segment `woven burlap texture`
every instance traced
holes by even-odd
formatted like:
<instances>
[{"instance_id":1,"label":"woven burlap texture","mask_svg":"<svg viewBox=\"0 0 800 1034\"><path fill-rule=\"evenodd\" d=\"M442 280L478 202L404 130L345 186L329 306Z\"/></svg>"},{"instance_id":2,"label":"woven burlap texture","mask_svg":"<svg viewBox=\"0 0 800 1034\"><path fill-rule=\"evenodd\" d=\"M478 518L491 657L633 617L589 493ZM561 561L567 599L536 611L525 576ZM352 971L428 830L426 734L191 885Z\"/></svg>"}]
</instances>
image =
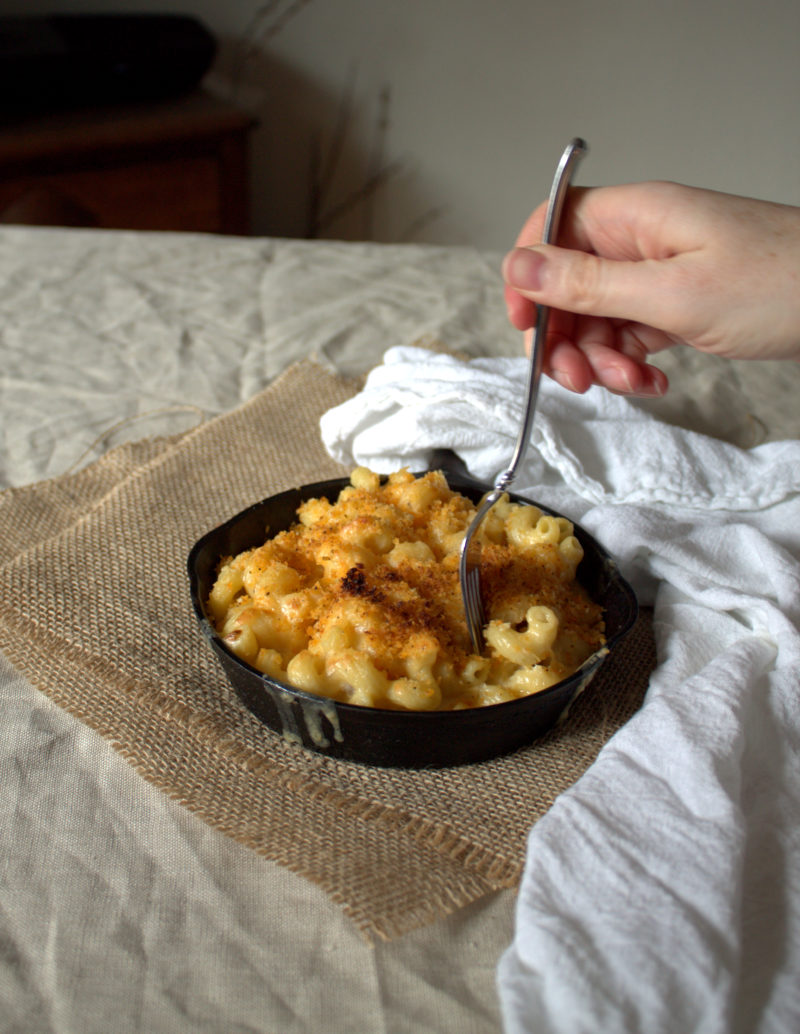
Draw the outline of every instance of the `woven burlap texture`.
<instances>
[{"instance_id":1,"label":"woven burlap texture","mask_svg":"<svg viewBox=\"0 0 800 1034\"><path fill-rule=\"evenodd\" d=\"M323 411L353 395L358 386L309 361L295 365L249 402L182 435L120 446L80 472L0 494L0 539L6 561L0 570L0 648L36 688L108 740L145 778L221 832L323 887L368 939L388 939L442 917L492 891L515 886L520 878L529 828L592 762L603 743L640 705L654 660L649 621L642 619L556 731L524 751L485 763L443 770L409 771L373 768L336 761L289 744L260 724L235 698L199 630L189 600L186 560L193 543L215 525L257 500L293 486L346 473L324 452L317 424Z\"/></svg>"}]
</instances>

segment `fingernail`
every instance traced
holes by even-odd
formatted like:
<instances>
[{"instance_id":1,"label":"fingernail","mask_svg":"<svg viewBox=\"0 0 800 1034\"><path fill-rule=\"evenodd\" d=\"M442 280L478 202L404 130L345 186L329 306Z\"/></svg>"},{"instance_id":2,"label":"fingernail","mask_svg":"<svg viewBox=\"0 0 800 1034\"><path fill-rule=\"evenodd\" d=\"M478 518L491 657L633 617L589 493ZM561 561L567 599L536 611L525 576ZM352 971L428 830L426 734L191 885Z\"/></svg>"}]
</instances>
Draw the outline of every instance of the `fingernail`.
<instances>
[{"instance_id":1,"label":"fingernail","mask_svg":"<svg viewBox=\"0 0 800 1034\"><path fill-rule=\"evenodd\" d=\"M653 368L645 367L641 376L636 378L636 382L633 381L628 370L621 366L609 366L602 371L602 382L609 391L631 397L648 398L656 398L666 394L666 382L651 372Z\"/></svg>"},{"instance_id":2,"label":"fingernail","mask_svg":"<svg viewBox=\"0 0 800 1034\"><path fill-rule=\"evenodd\" d=\"M553 369L551 372L551 377L561 386L570 391L577 393L581 393L576 386L571 377L567 372L559 369Z\"/></svg>"},{"instance_id":3,"label":"fingernail","mask_svg":"<svg viewBox=\"0 0 800 1034\"><path fill-rule=\"evenodd\" d=\"M610 390L630 394L634 393L636 389L633 384L627 369L621 366L612 365L602 371L603 382Z\"/></svg>"},{"instance_id":4,"label":"fingernail","mask_svg":"<svg viewBox=\"0 0 800 1034\"><path fill-rule=\"evenodd\" d=\"M510 286L525 291L539 291L542 286L542 271L545 261L544 256L527 248L516 248L505 257L503 264L503 277Z\"/></svg>"},{"instance_id":5,"label":"fingernail","mask_svg":"<svg viewBox=\"0 0 800 1034\"><path fill-rule=\"evenodd\" d=\"M667 390L667 384L659 380L655 380L650 384L646 385L638 392L642 397L651 398L658 398L664 396Z\"/></svg>"}]
</instances>

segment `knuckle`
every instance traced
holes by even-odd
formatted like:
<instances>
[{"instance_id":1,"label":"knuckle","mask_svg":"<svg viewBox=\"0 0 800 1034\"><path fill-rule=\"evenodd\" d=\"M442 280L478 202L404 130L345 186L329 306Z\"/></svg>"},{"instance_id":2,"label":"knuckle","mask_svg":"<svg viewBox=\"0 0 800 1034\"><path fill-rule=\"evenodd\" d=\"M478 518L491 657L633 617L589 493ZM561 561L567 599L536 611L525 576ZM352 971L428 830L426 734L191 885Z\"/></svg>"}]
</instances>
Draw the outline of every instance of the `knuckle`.
<instances>
[{"instance_id":1,"label":"knuckle","mask_svg":"<svg viewBox=\"0 0 800 1034\"><path fill-rule=\"evenodd\" d=\"M602 264L592 256L580 255L568 265L565 271L563 286L565 293L571 301L571 307L578 311L586 313L596 313L602 306L604 295Z\"/></svg>"}]
</instances>

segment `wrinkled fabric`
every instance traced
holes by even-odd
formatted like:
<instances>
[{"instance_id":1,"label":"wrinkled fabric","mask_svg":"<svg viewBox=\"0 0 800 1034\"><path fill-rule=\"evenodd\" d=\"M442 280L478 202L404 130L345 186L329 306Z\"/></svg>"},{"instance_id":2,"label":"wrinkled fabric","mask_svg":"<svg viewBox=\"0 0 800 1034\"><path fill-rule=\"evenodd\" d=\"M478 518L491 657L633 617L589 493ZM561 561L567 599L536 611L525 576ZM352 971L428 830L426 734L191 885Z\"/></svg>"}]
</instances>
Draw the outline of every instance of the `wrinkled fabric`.
<instances>
[{"instance_id":1,"label":"wrinkled fabric","mask_svg":"<svg viewBox=\"0 0 800 1034\"><path fill-rule=\"evenodd\" d=\"M653 605L659 663L641 711L604 747L595 763L530 832L513 940L498 965L498 984L506 1030L512 1034L547 1032L789 1032L800 1028L800 563L800 441L770 441L749 450L664 423L626 399L593 388L581 398L543 381L528 457L513 487L579 521L616 556L644 605ZM492 481L508 464L522 407L527 361L521 358L461 361L415 349L392 349L358 396L322 417L322 437L334 458L387 471L402 465L423 468L432 448L452 447L478 476Z\"/></svg>"},{"instance_id":2,"label":"wrinkled fabric","mask_svg":"<svg viewBox=\"0 0 800 1034\"><path fill-rule=\"evenodd\" d=\"M4 227L0 239L0 484L20 484L59 474L117 442L183 429L251 398L294 361L312 357L341 374L357 376L378 362L387 347L434 337L470 354L514 352L519 336L506 324L498 282L499 258L466 248L224 238L207 235Z\"/></svg>"},{"instance_id":3,"label":"wrinkled fabric","mask_svg":"<svg viewBox=\"0 0 800 1034\"><path fill-rule=\"evenodd\" d=\"M239 1031L373 1031L493 1034L499 1024L493 967L511 931L512 893L499 894L392 943L368 946L350 920L321 889L219 833L152 786L100 736L50 702L0 657L0 1030L22 1034L119 1034ZM227 238L208 235L0 227L0 489L17 487L77 469L122 442L178 433L250 399L291 364L313 355L338 372L357 376L379 361L386 346L435 336L464 351L516 350L519 336L505 325L496 261L471 249Z\"/></svg>"},{"instance_id":4,"label":"wrinkled fabric","mask_svg":"<svg viewBox=\"0 0 800 1034\"><path fill-rule=\"evenodd\" d=\"M55 706L0 659L0 1027L33 1034L275 1030L290 1033L364 1031L496 1034L500 1023L493 979L497 958L512 937L512 894L502 894L395 942L369 949L324 892L216 832L150 785L102 738ZM0 229L0 488L21 485L77 468L120 442L176 432L240 405L296 360L315 356L340 373L357 376L379 363L388 347L433 338L446 348L477 356L518 356L522 338L506 321L497 256L462 248L225 238L208 235L11 227ZM657 358L673 382L667 397L641 407L671 423L746 446L798 434L797 399L800 369L765 363L737 364L677 348ZM761 908L761 895L749 894L739 997L768 1004L773 984L759 976L785 960L789 921ZM785 890L785 853L761 852L757 828L744 867ZM767 948L758 922L774 933Z\"/></svg>"}]
</instances>

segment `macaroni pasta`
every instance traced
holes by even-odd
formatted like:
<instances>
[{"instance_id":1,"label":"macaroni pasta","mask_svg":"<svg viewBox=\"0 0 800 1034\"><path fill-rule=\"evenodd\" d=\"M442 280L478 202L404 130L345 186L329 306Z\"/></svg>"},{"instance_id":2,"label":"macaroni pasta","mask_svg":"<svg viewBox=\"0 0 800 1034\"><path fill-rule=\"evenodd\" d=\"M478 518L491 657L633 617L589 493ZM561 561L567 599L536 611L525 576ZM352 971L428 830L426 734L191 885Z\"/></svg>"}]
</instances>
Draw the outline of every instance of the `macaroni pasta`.
<instances>
[{"instance_id":1,"label":"macaroni pasta","mask_svg":"<svg viewBox=\"0 0 800 1034\"><path fill-rule=\"evenodd\" d=\"M602 612L574 578L583 552L569 521L503 497L490 511L479 532L482 539L481 582L487 616L485 655L474 655L466 630L458 573L460 544L477 507L465 497L450 489L442 472L431 472L416 478L405 469L383 479L361 466L333 504L325 498L309 499L298 508L296 524L257 547L222 561L207 604L216 627L230 651L268 676L314 694L357 705L390 709L433 710L468 708L507 701L539 691L567 677L604 642Z\"/></svg>"}]
</instances>

